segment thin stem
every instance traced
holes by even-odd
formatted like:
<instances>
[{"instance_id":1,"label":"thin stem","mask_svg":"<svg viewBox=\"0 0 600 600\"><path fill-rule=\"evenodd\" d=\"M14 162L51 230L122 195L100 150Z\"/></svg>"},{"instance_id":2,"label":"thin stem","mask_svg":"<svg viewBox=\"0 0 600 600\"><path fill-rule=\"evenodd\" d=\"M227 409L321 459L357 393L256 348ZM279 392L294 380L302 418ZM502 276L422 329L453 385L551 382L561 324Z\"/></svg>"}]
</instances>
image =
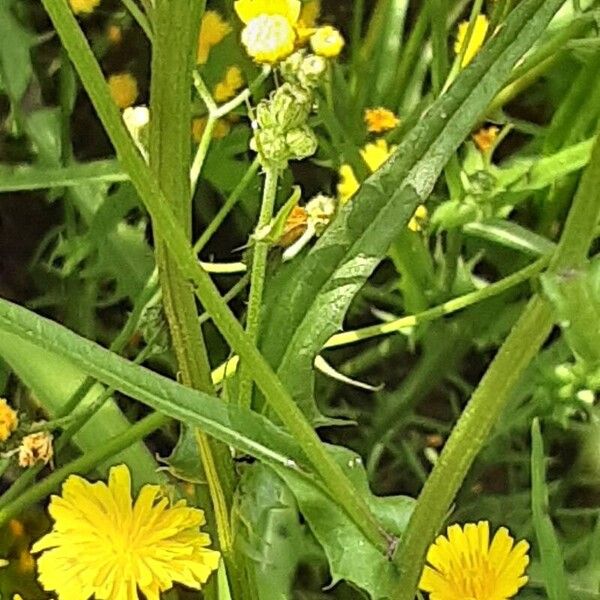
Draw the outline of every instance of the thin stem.
<instances>
[{"instance_id":1,"label":"thin stem","mask_svg":"<svg viewBox=\"0 0 600 600\"><path fill-rule=\"evenodd\" d=\"M117 152L120 161L152 217L155 229L165 241L185 279L193 285L196 294L229 344L252 368L252 376L279 418L300 445L315 470L326 483L343 510L371 543L386 553L393 541L380 526L362 497L327 450L283 384L246 334L205 271L198 265L196 256L180 227L163 191L132 140L112 99L100 68L79 26L65 0L42 0L44 5Z\"/></svg>"},{"instance_id":2,"label":"thin stem","mask_svg":"<svg viewBox=\"0 0 600 600\"><path fill-rule=\"evenodd\" d=\"M539 274L550 263L550 257L545 257L513 274L480 290L474 291L419 313L402 317L389 322L342 333L332 336L323 348L332 348L354 343L375 337L392 333L396 333L404 329L412 328L422 323L431 321L458 311L467 307L498 295L525 281Z\"/></svg>"},{"instance_id":3,"label":"thin stem","mask_svg":"<svg viewBox=\"0 0 600 600\"><path fill-rule=\"evenodd\" d=\"M550 333L553 323L553 315L550 307L541 296L535 295L502 346L474 393L454 429L421 493L398 551L401 558L400 579L393 597L402 600L413 600L428 547L442 526L452 502L477 455L484 445L491 430L510 398L514 388ZM596 141L590 162L583 176L566 223L562 238L549 266L552 271L578 267L586 258L600 215L600 135Z\"/></svg>"},{"instance_id":4,"label":"thin stem","mask_svg":"<svg viewBox=\"0 0 600 600\"><path fill-rule=\"evenodd\" d=\"M240 199L242 195L246 190L256 175L260 166L259 158L255 158L252 164L246 172L234 190L198 239L194 245L194 253L199 254L210 240L215 233L225 220L228 215Z\"/></svg>"},{"instance_id":5,"label":"thin stem","mask_svg":"<svg viewBox=\"0 0 600 600\"><path fill-rule=\"evenodd\" d=\"M257 342L260 325L260 313L262 305L268 253L270 245L269 241L265 239L256 239L254 246L250 285L250 291L246 319L246 332L249 338L253 343ZM256 228L258 230L268 226L273 217L278 181L278 170L268 167L265 171L265 178L261 208ZM238 403L242 406L250 408L252 401L253 381L248 371L248 366L242 361L240 375L240 385L238 397Z\"/></svg>"},{"instance_id":6,"label":"thin stem","mask_svg":"<svg viewBox=\"0 0 600 600\"><path fill-rule=\"evenodd\" d=\"M152 41L152 31L149 20L143 12L138 6L134 0L121 0L134 19L138 24L145 34L150 41Z\"/></svg>"},{"instance_id":7,"label":"thin stem","mask_svg":"<svg viewBox=\"0 0 600 600\"><path fill-rule=\"evenodd\" d=\"M169 418L159 413L152 413L130 427L122 433L98 445L96 449L89 452L53 472L46 478L30 487L16 499L0 509L0 527L4 526L9 520L15 517L56 490L59 486L69 475L76 474L85 475L110 458L161 428L169 422Z\"/></svg>"}]
</instances>

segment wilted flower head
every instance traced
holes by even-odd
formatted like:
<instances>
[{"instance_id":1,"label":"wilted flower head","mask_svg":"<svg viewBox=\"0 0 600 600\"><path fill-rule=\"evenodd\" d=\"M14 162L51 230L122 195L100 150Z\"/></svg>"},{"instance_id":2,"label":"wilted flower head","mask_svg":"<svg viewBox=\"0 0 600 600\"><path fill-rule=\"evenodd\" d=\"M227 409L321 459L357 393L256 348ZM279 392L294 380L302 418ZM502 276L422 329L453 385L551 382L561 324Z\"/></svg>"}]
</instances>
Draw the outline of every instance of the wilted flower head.
<instances>
[{"instance_id":1,"label":"wilted flower head","mask_svg":"<svg viewBox=\"0 0 600 600\"><path fill-rule=\"evenodd\" d=\"M130 474L127 466L121 465L110 469L108 485L103 482L91 483L77 476L70 476L63 485L62 496L53 496L48 510L55 523L52 531L37 542L32 549L33 553L44 552L38 560L39 579L44 589L57 594L59 600L86 600L94 595L97 600L139 600L139 591L149 600L159 600L160 593L171 589L175 582L199 590L219 564L219 553L208 548L211 538L199 529L205 522L203 510L187 507L184 500L169 507L169 500L161 495L159 485L145 485L141 490L136 501L132 503Z\"/></svg>"},{"instance_id":2,"label":"wilted flower head","mask_svg":"<svg viewBox=\"0 0 600 600\"><path fill-rule=\"evenodd\" d=\"M498 126L490 126L479 129L472 137L474 142L480 151L487 153L493 147L496 140L498 136L499 130Z\"/></svg>"},{"instance_id":3,"label":"wilted flower head","mask_svg":"<svg viewBox=\"0 0 600 600\"><path fill-rule=\"evenodd\" d=\"M31 467L39 463L48 464L52 459L54 455L53 446L53 437L51 433L41 431L24 437L19 448L18 459L19 465L24 468Z\"/></svg>"}]
</instances>

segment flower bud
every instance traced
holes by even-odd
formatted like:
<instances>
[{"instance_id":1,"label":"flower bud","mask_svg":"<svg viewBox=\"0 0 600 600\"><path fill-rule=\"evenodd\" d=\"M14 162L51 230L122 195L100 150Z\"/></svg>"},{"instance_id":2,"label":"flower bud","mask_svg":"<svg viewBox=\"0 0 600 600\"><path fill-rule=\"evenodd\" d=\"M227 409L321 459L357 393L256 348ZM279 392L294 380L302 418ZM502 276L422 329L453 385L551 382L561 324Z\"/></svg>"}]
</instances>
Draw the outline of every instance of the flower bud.
<instances>
[{"instance_id":1,"label":"flower bud","mask_svg":"<svg viewBox=\"0 0 600 600\"><path fill-rule=\"evenodd\" d=\"M271 112L275 121L283 130L287 131L301 126L306 123L312 107L312 99L309 93L297 86L286 83L277 90L274 95L271 104Z\"/></svg>"},{"instance_id":2,"label":"flower bud","mask_svg":"<svg viewBox=\"0 0 600 600\"><path fill-rule=\"evenodd\" d=\"M290 157L287 144L285 139L277 129L270 128L256 131L251 143L251 148L258 153L263 166L272 166L279 169L285 168L286 164Z\"/></svg>"},{"instance_id":3,"label":"flower bud","mask_svg":"<svg viewBox=\"0 0 600 600\"><path fill-rule=\"evenodd\" d=\"M307 126L299 127L288 132L284 138L289 150L289 158L299 160L306 158L312 155L316 152L318 145L317 139L313 131Z\"/></svg>"}]
</instances>

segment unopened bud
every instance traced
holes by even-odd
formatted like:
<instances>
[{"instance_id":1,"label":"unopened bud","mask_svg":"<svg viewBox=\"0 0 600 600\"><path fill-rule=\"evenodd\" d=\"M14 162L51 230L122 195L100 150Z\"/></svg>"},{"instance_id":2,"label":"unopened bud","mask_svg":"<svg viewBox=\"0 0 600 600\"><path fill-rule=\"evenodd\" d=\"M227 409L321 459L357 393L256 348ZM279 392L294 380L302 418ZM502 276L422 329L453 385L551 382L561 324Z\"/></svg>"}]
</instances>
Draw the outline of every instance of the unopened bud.
<instances>
[{"instance_id":1,"label":"unopened bud","mask_svg":"<svg viewBox=\"0 0 600 600\"><path fill-rule=\"evenodd\" d=\"M306 158L314 154L318 147L318 141L313 131L307 126L294 129L286 134L285 139L289 152L289 158L299 160Z\"/></svg>"}]
</instances>

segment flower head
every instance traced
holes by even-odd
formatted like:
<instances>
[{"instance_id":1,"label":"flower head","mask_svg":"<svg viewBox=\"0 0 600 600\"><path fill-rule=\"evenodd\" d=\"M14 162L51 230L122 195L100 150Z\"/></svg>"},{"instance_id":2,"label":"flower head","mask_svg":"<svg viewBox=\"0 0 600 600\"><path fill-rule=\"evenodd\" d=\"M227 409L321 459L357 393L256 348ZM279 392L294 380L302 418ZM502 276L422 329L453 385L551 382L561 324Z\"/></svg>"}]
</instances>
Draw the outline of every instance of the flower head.
<instances>
[{"instance_id":1,"label":"flower head","mask_svg":"<svg viewBox=\"0 0 600 600\"><path fill-rule=\"evenodd\" d=\"M429 549L427 557L428 564L424 569L419 586L424 591L429 592L431 600L508 600L516 595L518 591L529 579L524 574L529 561L528 554L529 544L525 541L521 541L516 544L506 528L499 528L490 544L489 536L489 523L485 521L467 524L463 527L454 524L447 529L447 536L440 535Z\"/></svg>"},{"instance_id":2,"label":"flower head","mask_svg":"<svg viewBox=\"0 0 600 600\"><path fill-rule=\"evenodd\" d=\"M208 10L204 12L202 19L199 32L197 54L197 64L205 64L208 60L209 54L211 49L222 41L231 31L231 26L222 18L218 12L212 10Z\"/></svg>"},{"instance_id":3,"label":"flower head","mask_svg":"<svg viewBox=\"0 0 600 600\"><path fill-rule=\"evenodd\" d=\"M17 428L19 423L16 411L9 406L6 400L0 398L0 442L5 442Z\"/></svg>"},{"instance_id":4,"label":"flower head","mask_svg":"<svg viewBox=\"0 0 600 600\"><path fill-rule=\"evenodd\" d=\"M324 27L319 27L311 37L310 40L311 47L316 55L328 58L335 58L340 54L345 44L345 40L339 31L335 28L331 26L322 26Z\"/></svg>"},{"instance_id":5,"label":"flower head","mask_svg":"<svg viewBox=\"0 0 600 600\"><path fill-rule=\"evenodd\" d=\"M475 133L472 137L474 142L480 151L486 153L490 151L494 145L498 136L499 130L498 126L491 126L486 128L482 128Z\"/></svg>"},{"instance_id":6,"label":"flower head","mask_svg":"<svg viewBox=\"0 0 600 600\"><path fill-rule=\"evenodd\" d=\"M19 448L18 461L20 466L25 468L34 466L38 463L48 464L52 459L54 455L53 446L53 435L47 432L37 432L24 437Z\"/></svg>"},{"instance_id":7,"label":"flower head","mask_svg":"<svg viewBox=\"0 0 600 600\"><path fill-rule=\"evenodd\" d=\"M75 14L89 14L93 12L95 8L99 5L101 0L68 0L71 8Z\"/></svg>"},{"instance_id":8,"label":"flower head","mask_svg":"<svg viewBox=\"0 0 600 600\"><path fill-rule=\"evenodd\" d=\"M366 108L364 118L367 129L370 133L382 133L394 129L400 122L397 116L391 111L382 107L367 109Z\"/></svg>"},{"instance_id":9,"label":"flower head","mask_svg":"<svg viewBox=\"0 0 600 600\"><path fill-rule=\"evenodd\" d=\"M213 94L215 101L220 103L228 101L236 95L244 83L243 75L239 67L233 65L228 68L222 81L217 84L214 89Z\"/></svg>"},{"instance_id":10,"label":"flower head","mask_svg":"<svg viewBox=\"0 0 600 600\"><path fill-rule=\"evenodd\" d=\"M484 15L478 15L476 21L461 62L461 67L467 66L474 58L482 46L485 40L489 25L488 18ZM456 54L460 55L466 43L466 38L469 27L469 21L460 22L454 49Z\"/></svg>"},{"instance_id":11,"label":"flower head","mask_svg":"<svg viewBox=\"0 0 600 600\"><path fill-rule=\"evenodd\" d=\"M119 108L124 109L132 106L135 102L139 94L137 80L129 73L120 73L112 75L108 78L108 84L112 98Z\"/></svg>"},{"instance_id":12,"label":"flower head","mask_svg":"<svg viewBox=\"0 0 600 600\"><path fill-rule=\"evenodd\" d=\"M274 64L290 55L294 50L297 37L295 28L300 16L301 8L301 0L236 0L234 7L238 15L246 26L242 32L242 41L249 55L258 63Z\"/></svg>"},{"instance_id":13,"label":"flower head","mask_svg":"<svg viewBox=\"0 0 600 600\"><path fill-rule=\"evenodd\" d=\"M198 530L205 522L203 510L187 507L184 500L169 507L169 500L161 495L159 485L145 485L141 490L136 501L132 503L130 474L127 466L121 465L111 468L107 485L103 482L91 483L77 476L70 476L63 485L62 496L53 496L48 510L55 522L52 531L33 545L32 552L44 552L38 560L39 579L45 590L55 592L60 600L86 600L92 596L99 600L139 600L138 590L149 600L159 600L159 593L172 588L175 582L199 590L219 564L219 553L208 548L210 541L209 535Z\"/></svg>"}]
</instances>

